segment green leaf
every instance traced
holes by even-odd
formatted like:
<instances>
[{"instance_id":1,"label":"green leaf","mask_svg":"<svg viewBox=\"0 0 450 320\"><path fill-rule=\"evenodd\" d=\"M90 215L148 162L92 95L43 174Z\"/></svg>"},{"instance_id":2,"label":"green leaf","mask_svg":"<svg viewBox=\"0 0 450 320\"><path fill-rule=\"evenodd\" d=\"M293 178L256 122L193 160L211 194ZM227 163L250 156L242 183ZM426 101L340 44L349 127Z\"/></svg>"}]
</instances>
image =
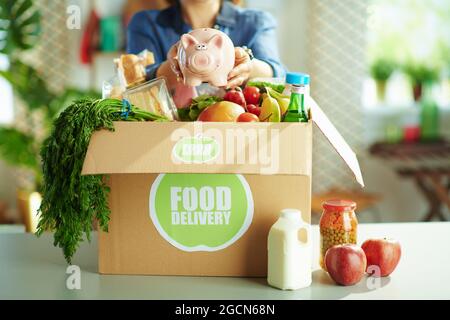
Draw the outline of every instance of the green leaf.
<instances>
[{"instance_id":1,"label":"green leaf","mask_svg":"<svg viewBox=\"0 0 450 320\"><path fill-rule=\"evenodd\" d=\"M13 128L0 128L0 155L8 164L31 169L34 171L39 171L39 163L37 157L38 153L35 149L35 140L31 137Z\"/></svg>"},{"instance_id":2,"label":"green leaf","mask_svg":"<svg viewBox=\"0 0 450 320\"><path fill-rule=\"evenodd\" d=\"M23 62L14 59L10 63L10 67L8 71L0 71L0 75L10 82L16 94L25 102L27 107L31 110L35 110L44 107L42 108L50 109L51 102L56 99L56 95L49 90L45 81L40 75L37 70L30 66L23 63Z\"/></svg>"},{"instance_id":3,"label":"green leaf","mask_svg":"<svg viewBox=\"0 0 450 320\"><path fill-rule=\"evenodd\" d=\"M418 84L423 83L429 82L433 83L438 81L440 72L441 71L434 66L431 66L423 64L410 62L404 65L404 70L406 74L410 77L413 82Z\"/></svg>"},{"instance_id":4,"label":"green leaf","mask_svg":"<svg viewBox=\"0 0 450 320\"><path fill-rule=\"evenodd\" d=\"M189 113L189 118L190 116L191 121L196 121L198 118L201 112L202 111L198 108L192 108Z\"/></svg>"},{"instance_id":5,"label":"green leaf","mask_svg":"<svg viewBox=\"0 0 450 320\"><path fill-rule=\"evenodd\" d=\"M370 72L373 79L381 81L384 81L388 80L397 67L395 63L391 61L384 59L378 59L371 63L370 68Z\"/></svg>"},{"instance_id":6,"label":"green leaf","mask_svg":"<svg viewBox=\"0 0 450 320\"><path fill-rule=\"evenodd\" d=\"M266 86L267 87L271 88L279 93L283 93L283 92L285 89L285 85L283 84L277 84L269 82L261 81L249 81L247 84L247 86L256 87L260 89L261 90L265 90Z\"/></svg>"},{"instance_id":7,"label":"green leaf","mask_svg":"<svg viewBox=\"0 0 450 320\"><path fill-rule=\"evenodd\" d=\"M178 118L182 121L191 121L191 119L189 115L190 111L190 109L188 108L182 108L177 110L178 114Z\"/></svg>"},{"instance_id":8,"label":"green leaf","mask_svg":"<svg viewBox=\"0 0 450 320\"><path fill-rule=\"evenodd\" d=\"M33 47L37 43L41 30L41 24L40 26L41 17L39 12L34 5L33 1L29 0L2 0L0 3L0 53L9 54L13 53L16 49L23 50L27 50Z\"/></svg>"},{"instance_id":9,"label":"green leaf","mask_svg":"<svg viewBox=\"0 0 450 320\"><path fill-rule=\"evenodd\" d=\"M201 112L208 107L218 102L222 101L222 99L218 97L214 96L207 95L203 95L193 99L191 105L186 108L178 110L178 115L182 121L196 121Z\"/></svg>"},{"instance_id":10,"label":"green leaf","mask_svg":"<svg viewBox=\"0 0 450 320\"><path fill-rule=\"evenodd\" d=\"M18 7L15 11L15 16L18 17L19 17L25 14L25 13L32 5L32 1L30 0L26 0L21 2L19 0L18 3Z\"/></svg>"}]
</instances>

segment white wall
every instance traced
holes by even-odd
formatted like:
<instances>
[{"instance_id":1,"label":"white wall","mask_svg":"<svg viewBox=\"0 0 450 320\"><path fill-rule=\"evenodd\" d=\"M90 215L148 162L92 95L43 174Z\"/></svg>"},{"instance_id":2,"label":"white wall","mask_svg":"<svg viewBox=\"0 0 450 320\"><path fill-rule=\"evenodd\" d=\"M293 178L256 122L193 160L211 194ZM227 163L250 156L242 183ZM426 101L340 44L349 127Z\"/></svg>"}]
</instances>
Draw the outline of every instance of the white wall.
<instances>
[{"instance_id":1,"label":"white wall","mask_svg":"<svg viewBox=\"0 0 450 320\"><path fill-rule=\"evenodd\" d=\"M67 32L70 39L70 49L71 55L68 60L71 62L70 73L71 75L69 84L75 86L85 89L93 88L100 92L104 81L108 80L114 76L114 70L113 59L120 55L117 53L102 53L96 54L92 66L88 65L81 65L79 57L80 44L83 33L83 30L72 30ZM82 15L82 25L84 26L88 21L92 6L92 0L66 0L71 4L75 4L81 7Z\"/></svg>"},{"instance_id":2,"label":"white wall","mask_svg":"<svg viewBox=\"0 0 450 320\"><path fill-rule=\"evenodd\" d=\"M308 72L308 34L309 30L308 7L309 9L308 0L245 0L245 7L261 9L271 13L275 17L278 22L278 38L280 54L283 62L290 71Z\"/></svg>"}]
</instances>

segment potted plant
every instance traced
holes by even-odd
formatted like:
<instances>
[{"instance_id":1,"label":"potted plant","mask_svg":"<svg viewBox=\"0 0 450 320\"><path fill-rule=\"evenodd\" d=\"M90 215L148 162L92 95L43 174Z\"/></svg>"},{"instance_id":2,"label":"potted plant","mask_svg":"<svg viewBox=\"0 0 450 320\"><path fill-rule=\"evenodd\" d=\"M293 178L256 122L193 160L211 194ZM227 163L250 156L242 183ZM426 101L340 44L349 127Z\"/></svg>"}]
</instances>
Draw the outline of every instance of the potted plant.
<instances>
[{"instance_id":1,"label":"potted plant","mask_svg":"<svg viewBox=\"0 0 450 320\"><path fill-rule=\"evenodd\" d=\"M433 83L438 81L439 77L439 71L436 67L429 64L424 63L420 62L410 62L404 65L404 71L409 77L412 83L413 97L416 102L420 100L422 96L423 88L424 83Z\"/></svg>"},{"instance_id":2,"label":"potted plant","mask_svg":"<svg viewBox=\"0 0 450 320\"><path fill-rule=\"evenodd\" d=\"M377 97L378 101L384 101L386 93L387 82L391 75L395 71L396 67L395 63L387 59L383 58L380 58L373 61L370 66L370 71L371 77L375 80L376 86Z\"/></svg>"},{"instance_id":3,"label":"potted plant","mask_svg":"<svg viewBox=\"0 0 450 320\"><path fill-rule=\"evenodd\" d=\"M20 116L22 120L19 126L17 122L9 126L0 126L0 155L6 163L14 167L20 172L25 173L27 183L19 183L19 190L17 190L17 206L22 219L26 223L27 231L33 232L34 222L28 222L36 216L40 198L39 193L42 180L42 174L40 160L40 151L42 143L49 133L51 124L54 118L69 101L90 94L76 89L67 89L62 94L57 94L51 91L44 80L36 69L20 60L21 53L34 47L39 38L41 28L40 21L40 14L34 5L34 1L24 0L5 0L0 2L0 53L6 55L9 61L9 70L0 71L0 76L7 80L12 86L17 101L21 108Z\"/></svg>"}]
</instances>

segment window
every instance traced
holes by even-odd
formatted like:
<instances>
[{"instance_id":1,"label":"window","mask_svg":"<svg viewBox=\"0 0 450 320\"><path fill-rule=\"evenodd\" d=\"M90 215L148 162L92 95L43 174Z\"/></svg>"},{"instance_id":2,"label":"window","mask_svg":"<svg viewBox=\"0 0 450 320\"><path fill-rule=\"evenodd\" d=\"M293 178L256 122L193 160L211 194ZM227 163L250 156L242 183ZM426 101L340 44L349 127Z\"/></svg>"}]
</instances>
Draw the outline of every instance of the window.
<instances>
[{"instance_id":1,"label":"window","mask_svg":"<svg viewBox=\"0 0 450 320\"><path fill-rule=\"evenodd\" d=\"M13 110L13 95L12 88L9 82L0 76L0 124L8 124L12 123L14 115ZM6 70L8 67L8 60L6 56L0 54L0 70Z\"/></svg>"},{"instance_id":2,"label":"window","mask_svg":"<svg viewBox=\"0 0 450 320\"><path fill-rule=\"evenodd\" d=\"M380 102L392 106L401 106L412 105L413 99L418 100L413 94L411 86L426 79L432 79L439 86L440 79L444 78L450 66L450 2L446 0L378 0L372 2L368 9L369 16L368 23L368 54L369 68L372 72L372 77L380 83L385 78L389 79L387 89L386 94L366 96L365 105L375 106ZM436 98L444 105L442 92ZM393 76L388 76L387 70L391 71ZM374 90L366 90L366 93L374 92Z\"/></svg>"}]
</instances>

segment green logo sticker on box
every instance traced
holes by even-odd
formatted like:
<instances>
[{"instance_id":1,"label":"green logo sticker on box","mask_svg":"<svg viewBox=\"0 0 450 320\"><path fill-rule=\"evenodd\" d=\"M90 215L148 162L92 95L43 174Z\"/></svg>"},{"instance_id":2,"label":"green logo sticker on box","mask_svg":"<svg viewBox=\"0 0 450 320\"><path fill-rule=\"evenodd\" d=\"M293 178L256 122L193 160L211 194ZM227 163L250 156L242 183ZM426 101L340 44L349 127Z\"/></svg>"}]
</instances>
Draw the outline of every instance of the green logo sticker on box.
<instances>
[{"instance_id":1,"label":"green logo sticker on box","mask_svg":"<svg viewBox=\"0 0 450 320\"><path fill-rule=\"evenodd\" d=\"M156 228L162 237L174 246L184 251L192 252L197 251L216 251L224 249L236 242L248 229L252 221L254 208L253 199L250 187L242 175L226 174L160 174L151 187L149 203L150 211L150 216Z\"/></svg>"},{"instance_id":2,"label":"green logo sticker on box","mask_svg":"<svg viewBox=\"0 0 450 320\"><path fill-rule=\"evenodd\" d=\"M218 142L214 139L210 137L198 136L193 137L187 137L182 139L178 141L173 149L173 154L175 158L182 162L187 163L206 163L210 161L214 160L218 157L219 153L219 146Z\"/></svg>"}]
</instances>

